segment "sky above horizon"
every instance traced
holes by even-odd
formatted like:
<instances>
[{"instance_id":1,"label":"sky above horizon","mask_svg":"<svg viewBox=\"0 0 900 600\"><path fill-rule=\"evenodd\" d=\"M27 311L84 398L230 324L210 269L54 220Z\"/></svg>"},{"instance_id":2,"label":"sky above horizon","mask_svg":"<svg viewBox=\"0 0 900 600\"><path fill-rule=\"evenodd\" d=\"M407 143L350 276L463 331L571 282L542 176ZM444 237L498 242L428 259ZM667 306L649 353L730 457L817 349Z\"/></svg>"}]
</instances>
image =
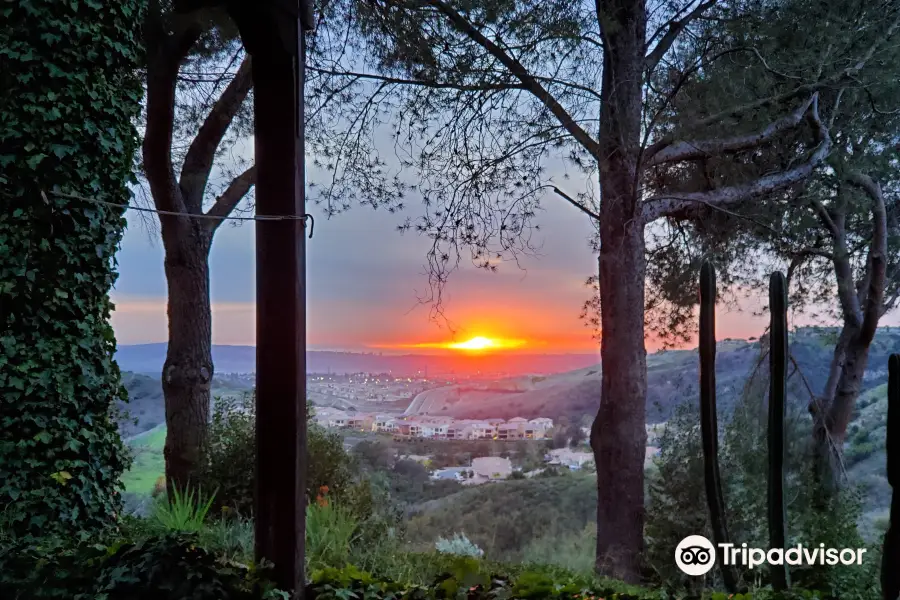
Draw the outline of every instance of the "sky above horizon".
<instances>
[{"instance_id":1,"label":"sky above horizon","mask_svg":"<svg viewBox=\"0 0 900 600\"><path fill-rule=\"evenodd\" d=\"M422 205L413 198L403 213L395 214L357 206L328 220L320 207L312 205L306 209L315 216L314 238L307 240L307 315L309 348L323 350L443 353L437 346L481 336L518 341L515 348L501 351L535 353L599 352L599 344L579 317L583 303L591 296L585 280L596 272L597 262L589 242L594 231L588 217L549 191L544 196L534 223L541 227L531 238L537 252L516 262L504 262L494 274L475 267L464 259L459 270L451 274L444 296L444 314L456 329L455 336L444 323L430 318L429 307L418 302L429 290L425 267L429 240L412 232L401 235L396 228L405 218L421 216ZM155 216L131 210L127 212L128 225L118 257L119 278L111 295L116 307L112 320L119 344L167 342L166 287L163 264L164 254ZM215 234L210 257L213 344L250 345L255 344L255 223L224 223ZM743 300L739 311L720 306L717 316L718 339L757 337L764 331L767 318L754 315L767 301L761 296ZM551 159L547 164L546 177L572 196L589 185L582 175L567 179L564 163ZM252 139L243 139L230 151L235 163L253 158ZM321 177L307 156L308 182ZM884 326L900 324L896 314L881 319ZM659 340L647 339L648 351L661 347ZM221 170L212 174L211 187L221 180ZM145 194L139 192L140 206L150 206ZM389 138L378 140L386 149L392 147ZM799 318L793 325L811 324L811 320Z\"/></svg>"},{"instance_id":2,"label":"sky above horizon","mask_svg":"<svg viewBox=\"0 0 900 600\"><path fill-rule=\"evenodd\" d=\"M446 326L429 318L429 308L417 301L428 288L424 269L428 240L411 233L401 234L395 229L404 217L360 207L326 220L316 206L309 209L316 217L314 236L308 243L308 342L311 349L366 351L440 352L433 346L483 336L523 341L514 351L534 353L591 352L600 348L578 315L590 292L583 282L596 270L596 258L588 245L592 230L588 219L560 199L549 195L544 202L545 210L538 215L538 254L524 259L519 266L505 262L495 274L465 264L451 276L446 295L446 315L458 328L455 338ZM167 341L166 296L162 244L156 229L147 225L147 217L130 210L129 223L118 257L120 275L112 296L116 306L112 321L120 345ZM253 345L255 341L255 224L247 222L238 225L224 224L216 234L210 257L214 344ZM762 305L763 297L746 301L741 312L720 308L717 331L719 339L758 336L765 328L765 319L750 314ZM660 346L648 338L649 351ZM417 206L410 206L409 214L416 215Z\"/></svg>"}]
</instances>

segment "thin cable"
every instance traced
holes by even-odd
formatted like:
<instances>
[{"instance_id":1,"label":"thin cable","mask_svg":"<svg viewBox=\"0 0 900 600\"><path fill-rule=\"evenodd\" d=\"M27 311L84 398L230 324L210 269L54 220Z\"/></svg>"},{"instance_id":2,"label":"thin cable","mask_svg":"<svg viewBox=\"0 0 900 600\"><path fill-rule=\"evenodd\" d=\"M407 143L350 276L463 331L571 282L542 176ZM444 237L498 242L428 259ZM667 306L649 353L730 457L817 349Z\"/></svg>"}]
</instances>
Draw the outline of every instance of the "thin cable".
<instances>
[{"instance_id":1,"label":"thin cable","mask_svg":"<svg viewBox=\"0 0 900 600\"><path fill-rule=\"evenodd\" d=\"M49 193L55 196L83 201L116 208L163 215L202 219L209 219L223 221L227 220L234 221L294 221L299 220L305 222L310 220L310 229L309 238L312 238L314 226L314 218L312 214L294 215L258 215L249 217L210 215L203 213L192 213L154 209L114 203L93 198L89 198L77 195L51 191L47 192L41 191L44 201L50 203L45 194Z\"/></svg>"}]
</instances>

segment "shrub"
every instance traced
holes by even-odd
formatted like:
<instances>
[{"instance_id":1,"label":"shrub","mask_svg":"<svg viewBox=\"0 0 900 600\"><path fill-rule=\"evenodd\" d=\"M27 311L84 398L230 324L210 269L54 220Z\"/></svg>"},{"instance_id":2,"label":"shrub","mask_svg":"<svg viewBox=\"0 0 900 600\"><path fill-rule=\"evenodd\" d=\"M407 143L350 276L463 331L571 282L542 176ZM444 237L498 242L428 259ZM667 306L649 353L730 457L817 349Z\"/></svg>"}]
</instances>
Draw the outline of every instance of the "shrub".
<instances>
[{"instance_id":1,"label":"shrub","mask_svg":"<svg viewBox=\"0 0 900 600\"><path fill-rule=\"evenodd\" d=\"M660 453L655 462L658 470L649 484L649 501L645 532L647 570L655 582L675 586L696 586L699 580L687 578L675 567L671 550L687 535L700 534L712 539L705 493L698 406L692 403L678 407L659 438ZM768 532L766 524L767 452L766 439L767 415L765 402L767 383L761 378L750 383L720 435L720 461L729 531L731 542L761 548L768 547ZM843 489L823 504L820 490L814 482L811 455L811 424L804 407L794 406L787 418L786 481L788 545L794 545L860 548L866 546L856 527L861 510L859 494L852 488ZM837 593L843 598L854 598L878 583L866 569L841 565L794 569L794 584ZM759 572L738 573L746 585L756 585ZM718 583L718 569L710 571L709 581ZM875 562L871 551L866 557L869 563Z\"/></svg>"},{"instance_id":2,"label":"shrub","mask_svg":"<svg viewBox=\"0 0 900 600\"><path fill-rule=\"evenodd\" d=\"M211 508L213 514L220 514L223 507L249 517L253 510L255 487L256 457L255 432L255 392L238 397L216 398L201 470L198 480L202 489L218 490ZM307 499L313 500L322 486L328 486L331 496L349 509L362 513L371 509L371 498L367 496L367 486L362 482L356 481L353 460L344 448L342 438L311 421L307 424Z\"/></svg>"},{"instance_id":3,"label":"shrub","mask_svg":"<svg viewBox=\"0 0 900 600\"><path fill-rule=\"evenodd\" d=\"M308 565L312 569L327 567L345 567L349 559L352 545L359 531L359 522L349 511L323 499L308 506L306 512L306 557Z\"/></svg>"},{"instance_id":4,"label":"shrub","mask_svg":"<svg viewBox=\"0 0 900 600\"><path fill-rule=\"evenodd\" d=\"M166 494L158 497L155 501L151 517L156 523L166 530L182 532L196 532L201 530L203 526L210 508L215 498L215 493L205 499L199 491L195 494L194 490L184 493L174 489L169 499Z\"/></svg>"},{"instance_id":5,"label":"shrub","mask_svg":"<svg viewBox=\"0 0 900 600\"><path fill-rule=\"evenodd\" d=\"M500 565L493 565L469 558L458 558L443 565L438 574L426 583L409 583L380 578L351 566L345 569L323 569L313 573L305 594L308 600L343 600L347 598L363 598L367 600L490 600L505 599L528 600L675 600L683 597L668 591L627 585L615 581L575 575L562 569L509 571ZM797 589L782 593L775 593L769 590L759 590L752 594L704 593L703 597L710 600L825 600L828 595Z\"/></svg>"},{"instance_id":6,"label":"shrub","mask_svg":"<svg viewBox=\"0 0 900 600\"><path fill-rule=\"evenodd\" d=\"M439 553L456 555L457 556L482 557L484 555L484 551L471 541L463 533L455 533L452 538L446 539L440 536L435 543L435 548Z\"/></svg>"},{"instance_id":7,"label":"shrub","mask_svg":"<svg viewBox=\"0 0 900 600\"><path fill-rule=\"evenodd\" d=\"M196 534L176 534L153 536L137 541L107 540L107 544L72 543L54 538L43 539L40 543L20 544L4 548L0 553L0 597L12 600L95 600L99 598L110 600L243 600L283 597L264 579L265 570L223 560L202 547Z\"/></svg>"},{"instance_id":8,"label":"shrub","mask_svg":"<svg viewBox=\"0 0 900 600\"><path fill-rule=\"evenodd\" d=\"M522 562L532 567L539 565L547 565L563 567L577 573L592 573L594 569L596 550L596 523L590 522L579 532L573 532L561 535L546 535L534 540L525 547L522 554Z\"/></svg>"}]
</instances>

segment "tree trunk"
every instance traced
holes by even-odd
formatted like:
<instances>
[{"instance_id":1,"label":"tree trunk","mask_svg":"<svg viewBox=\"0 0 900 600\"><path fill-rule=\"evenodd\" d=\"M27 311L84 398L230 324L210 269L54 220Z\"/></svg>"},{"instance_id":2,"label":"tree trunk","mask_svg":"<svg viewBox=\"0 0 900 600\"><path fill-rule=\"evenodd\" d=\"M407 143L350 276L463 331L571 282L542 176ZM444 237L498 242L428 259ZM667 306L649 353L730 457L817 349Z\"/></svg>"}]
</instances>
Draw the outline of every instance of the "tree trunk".
<instances>
[{"instance_id":1,"label":"tree trunk","mask_svg":"<svg viewBox=\"0 0 900 600\"><path fill-rule=\"evenodd\" d=\"M210 415L210 395L213 366L211 351L211 316L208 257L211 241L211 237L204 223L200 220L171 222L165 221L162 226L163 239L166 253L165 270L168 286L168 319L169 331L167 355L162 374L162 384L165 401L167 432L164 450L167 488L170 493L176 489L183 490L194 480L199 466Z\"/></svg>"},{"instance_id":2,"label":"tree trunk","mask_svg":"<svg viewBox=\"0 0 900 600\"><path fill-rule=\"evenodd\" d=\"M828 380L815 416L814 428L815 466L818 480L826 497L839 488L841 473L839 457L861 388L867 365L870 345L860 334L859 328L849 323L845 323L834 351L834 358Z\"/></svg>"},{"instance_id":3,"label":"tree trunk","mask_svg":"<svg viewBox=\"0 0 900 600\"><path fill-rule=\"evenodd\" d=\"M644 463L646 452L645 406L647 385L646 356L644 341L644 250L643 227L636 223L623 234L620 226L617 240L613 232L604 232L600 263L600 282L602 303L601 324L602 393L600 407L591 432L591 443L597 467L598 500L597 513L597 569L599 573L631 582L640 580L640 558L643 548L644 494Z\"/></svg>"},{"instance_id":4,"label":"tree trunk","mask_svg":"<svg viewBox=\"0 0 900 600\"><path fill-rule=\"evenodd\" d=\"M830 407L828 418L831 433L838 446L842 445L845 439L848 426L852 418L854 408L860 392L868 360L870 344L856 337L850 342L845 352L843 366L833 401Z\"/></svg>"},{"instance_id":5,"label":"tree trunk","mask_svg":"<svg viewBox=\"0 0 900 600\"><path fill-rule=\"evenodd\" d=\"M640 564L643 547L644 495L644 465L647 435L645 425L647 376L644 324L645 239L639 199L638 149L641 141L642 89L646 28L645 2L637 0L598 3L597 10L604 37L604 63L601 93L599 177L601 191L599 280L601 307L601 348L602 382L600 407L591 432L591 443L597 467L598 489L596 566L599 573L631 582L640 581Z\"/></svg>"}]
</instances>

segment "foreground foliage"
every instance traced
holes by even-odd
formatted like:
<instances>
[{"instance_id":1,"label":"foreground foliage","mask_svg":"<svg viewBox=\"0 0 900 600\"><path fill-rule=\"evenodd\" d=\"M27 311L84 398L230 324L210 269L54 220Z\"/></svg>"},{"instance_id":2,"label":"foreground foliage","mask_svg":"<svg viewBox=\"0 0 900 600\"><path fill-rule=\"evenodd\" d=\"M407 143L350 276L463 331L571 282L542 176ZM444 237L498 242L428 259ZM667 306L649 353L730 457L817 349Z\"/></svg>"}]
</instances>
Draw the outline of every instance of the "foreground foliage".
<instances>
[{"instance_id":1,"label":"foreground foliage","mask_svg":"<svg viewBox=\"0 0 900 600\"><path fill-rule=\"evenodd\" d=\"M642 588L607 579L574 576L564 570L528 569L511 569L470 559L457 559L452 562L445 562L439 575L429 584L408 584L377 577L353 567L342 569L330 568L315 572L307 589L307 598L317 600L339 600L349 598L360 598L386 600L491 600L678 600L690 598L702 598L706 600L828 600L838 597L809 591L795 590L778 594L767 589L730 596L724 593L704 591L689 595L658 589Z\"/></svg>"},{"instance_id":2,"label":"foreground foliage","mask_svg":"<svg viewBox=\"0 0 900 600\"><path fill-rule=\"evenodd\" d=\"M705 495L698 409L695 403L683 405L668 422L658 441L660 453L655 462L656 471L651 478L646 532L647 548L645 559L656 582L668 586L691 588L700 582L697 578L686 577L674 564L671 551L683 537L699 533L712 538ZM761 365L760 371L749 378L741 400L721 433L720 457L731 542L752 547L768 547L766 492L767 470L766 439L766 367ZM807 547L864 548L868 545L857 530L861 511L859 494L849 486L831 498L823 498L814 480L810 425L803 403L795 402L789 411L786 460L787 546L802 544ZM808 566L791 568L794 585L829 591L842 599L865 598L878 586L879 547L869 547L863 566ZM767 580L765 571L736 569L740 583L751 586ZM716 568L708 576L712 582L718 582L719 574Z\"/></svg>"},{"instance_id":3,"label":"foreground foliage","mask_svg":"<svg viewBox=\"0 0 900 600\"><path fill-rule=\"evenodd\" d=\"M140 535L129 541L123 537L96 544L68 543L50 537L36 543L20 543L0 549L0 597L16 600L94 600L262 600L288 597L286 593L273 588L266 578L267 570L237 561L222 553L211 538L193 533L170 532ZM691 594L669 590L637 587L612 580L573 574L566 569L493 563L476 559L436 553L406 553L398 557L409 569L405 575L384 561L368 573L351 564L339 568L325 563L313 572L306 590L308 600L514 600L682 600L687 599L726 600L726 594L701 590ZM797 590L779 595L763 588L747 594L735 594L731 600L830 600L842 597Z\"/></svg>"},{"instance_id":4,"label":"foreground foliage","mask_svg":"<svg viewBox=\"0 0 900 600\"><path fill-rule=\"evenodd\" d=\"M108 3L67 0L12 0L0 6L0 84L5 100L0 105L0 331L0 511L10 533L25 539L49 532L88 537L93 529L108 527L121 507L119 480L128 460L110 411L126 396L114 358L115 341L109 319L112 306L107 295L116 278L114 255L126 224L118 205L127 204L136 136L134 122L143 92L135 70L141 53L139 23L143 2L136 0ZM90 197L111 205L81 201L59 193Z\"/></svg>"},{"instance_id":5,"label":"foreground foliage","mask_svg":"<svg viewBox=\"0 0 900 600\"><path fill-rule=\"evenodd\" d=\"M101 598L108 600L244 600L281 597L260 575L264 572L250 566L225 560L200 546L196 534L170 533L132 541L112 540L106 544L90 544L68 545L60 540L44 539L37 543L17 544L0 550L0 597L10 599L47 600L51 599L90 600Z\"/></svg>"},{"instance_id":6,"label":"foreground foliage","mask_svg":"<svg viewBox=\"0 0 900 600\"><path fill-rule=\"evenodd\" d=\"M209 493L216 491L210 512L218 513L224 510L250 517L254 504L256 461L256 442L255 392L236 397L217 398L207 437L206 446L198 478L203 491ZM323 428L313 421L314 412L311 408L308 412L307 435L307 502L314 502L323 487L327 488L329 496L362 515L371 512L372 499L366 484L357 479L352 457L345 450L340 436Z\"/></svg>"}]
</instances>

